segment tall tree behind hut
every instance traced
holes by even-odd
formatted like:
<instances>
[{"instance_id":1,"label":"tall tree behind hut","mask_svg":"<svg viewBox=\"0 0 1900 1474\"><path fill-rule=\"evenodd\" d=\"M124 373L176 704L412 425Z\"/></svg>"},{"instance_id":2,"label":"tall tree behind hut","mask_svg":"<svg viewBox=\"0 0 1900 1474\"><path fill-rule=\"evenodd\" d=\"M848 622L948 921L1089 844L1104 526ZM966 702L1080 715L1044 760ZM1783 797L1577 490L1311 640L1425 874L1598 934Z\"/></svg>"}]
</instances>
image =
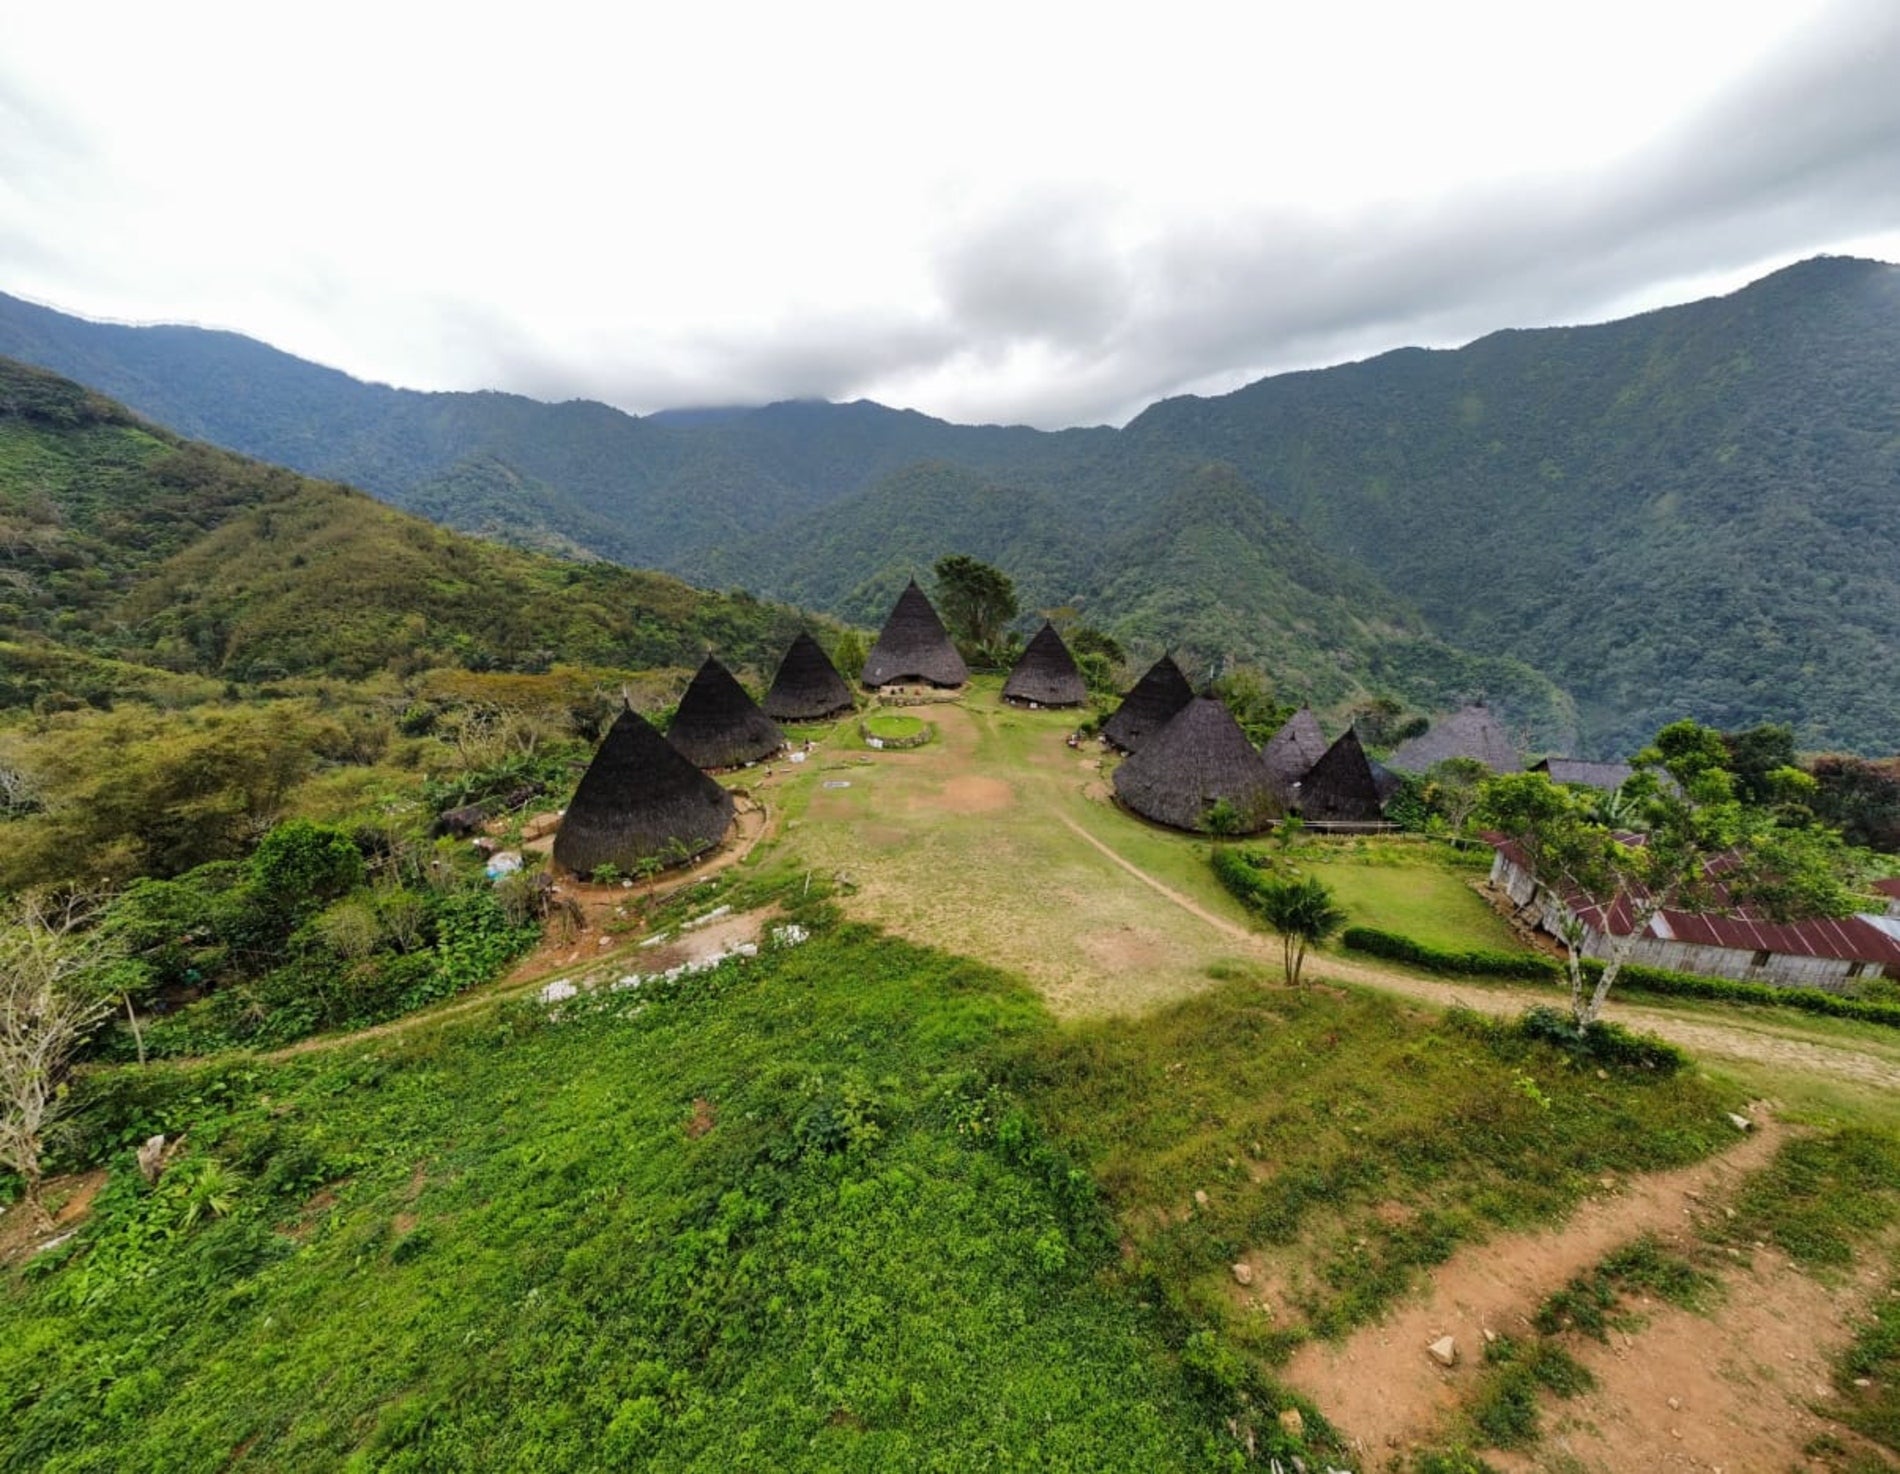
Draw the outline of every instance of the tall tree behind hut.
<instances>
[{"instance_id":1,"label":"tall tree behind hut","mask_svg":"<svg viewBox=\"0 0 1900 1474\"><path fill-rule=\"evenodd\" d=\"M1002 571L964 554L943 556L932 566L938 586L936 603L951 634L981 662L996 665L1003 657L1004 629L1020 610L1013 580Z\"/></svg>"}]
</instances>

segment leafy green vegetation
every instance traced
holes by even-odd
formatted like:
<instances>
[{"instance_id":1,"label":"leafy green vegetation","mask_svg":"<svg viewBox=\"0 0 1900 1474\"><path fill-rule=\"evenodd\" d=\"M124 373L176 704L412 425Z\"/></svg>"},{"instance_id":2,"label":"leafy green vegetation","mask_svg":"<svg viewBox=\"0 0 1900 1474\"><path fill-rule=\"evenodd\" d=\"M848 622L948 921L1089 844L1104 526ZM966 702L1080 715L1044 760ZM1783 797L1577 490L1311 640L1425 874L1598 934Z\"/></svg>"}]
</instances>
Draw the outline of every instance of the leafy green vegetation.
<instances>
[{"instance_id":1,"label":"leafy green vegetation","mask_svg":"<svg viewBox=\"0 0 1900 1474\"><path fill-rule=\"evenodd\" d=\"M525 555L435 528L335 484L319 483L148 427L76 385L0 360L0 530L8 538L13 576L0 592L0 635L25 643L53 640L90 654L247 681L270 681L308 672L350 677L437 665L536 671L561 661L639 669L696 662L710 644L736 662L774 661L800 625L794 612L740 595L707 595L660 575Z\"/></svg>"},{"instance_id":2,"label":"leafy green vegetation","mask_svg":"<svg viewBox=\"0 0 1900 1474\"><path fill-rule=\"evenodd\" d=\"M1651 1170L1695 1160L1732 1135L1710 1086L1690 1075L1632 1071L1597 1079L1595 1067L1501 1024L1458 1013L1432 1023L1413 1022L1394 1000L1320 989L1266 991L1249 979L1220 984L1203 997L1140 1018L1103 1020L1033 1044L1011 1076L1100 1180L1135 1249L1140 1269L1184 1316L1228 1317L1227 1267L1245 1254L1262 1253L1287 1266L1305 1327L1234 1314L1228 1322L1242 1343L1273 1360L1306 1334L1332 1335L1372 1318L1424 1268L1492 1230L1546 1220L1567 1210L1601 1172Z\"/></svg>"},{"instance_id":3,"label":"leafy green vegetation","mask_svg":"<svg viewBox=\"0 0 1900 1474\"><path fill-rule=\"evenodd\" d=\"M1160 1328L1113 1275L1114 1240L1092 1186L991 1079L996 1053L1047 1035L1046 1017L1029 991L990 971L853 927L821 928L812 941L664 986L493 1010L471 1021L279 1064L111 1073L91 1080L92 1158L113 1160L112 1176L79 1238L0 1283L0 1403L10 1410L0 1467L60 1470L217 1465L239 1454L277 1467L454 1468L778 1468L1206 1467L1238 1452L1225 1420L1258 1416L1265 1447L1283 1453L1327 1447L1316 1417L1305 1441L1286 1442L1253 1380L1212 1335ZM155 1130L186 1134L187 1150L150 1189L117 1153Z\"/></svg>"}]
</instances>

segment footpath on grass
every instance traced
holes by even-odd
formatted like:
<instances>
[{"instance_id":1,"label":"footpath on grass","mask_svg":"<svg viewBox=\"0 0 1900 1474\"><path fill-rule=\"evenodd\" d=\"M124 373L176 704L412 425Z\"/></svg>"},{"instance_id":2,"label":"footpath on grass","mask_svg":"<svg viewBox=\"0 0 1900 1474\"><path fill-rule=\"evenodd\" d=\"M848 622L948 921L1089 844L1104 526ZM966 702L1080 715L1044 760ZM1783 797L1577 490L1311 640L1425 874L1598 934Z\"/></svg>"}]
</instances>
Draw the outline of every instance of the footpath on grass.
<instances>
[{"instance_id":1,"label":"footpath on grass","mask_svg":"<svg viewBox=\"0 0 1900 1474\"><path fill-rule=\"evenodd\" d=\"M1648 1032L1697 1053L1777 1067L1889 1089L1900 1089L1900 1064L1867 1051L1812 1038L1801 1038L1759 1027L1740 1027L1612 999L1612 1017L1618 1022ZM1324 952L1310 961L1315 979L1342 981L1397 993L1441 1007L1457 1006L1491 1016L1513 1016L1532 1006L1559 1001L1556 989L1461 983L1421 977L1364 961ZM1268 938L1217 916L1139 868L1062 815L1062 822L1162 897L1229 937L1268 955Z\"/></svg>"}]
</instances>

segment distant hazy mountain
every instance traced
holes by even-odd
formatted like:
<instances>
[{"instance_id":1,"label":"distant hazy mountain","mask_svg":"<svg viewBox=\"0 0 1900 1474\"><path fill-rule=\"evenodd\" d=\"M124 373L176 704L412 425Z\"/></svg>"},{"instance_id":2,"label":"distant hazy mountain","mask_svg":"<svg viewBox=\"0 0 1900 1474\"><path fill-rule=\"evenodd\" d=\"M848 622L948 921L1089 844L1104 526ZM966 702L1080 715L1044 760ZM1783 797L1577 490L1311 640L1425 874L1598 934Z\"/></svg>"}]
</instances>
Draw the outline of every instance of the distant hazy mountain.
<instances>
[{"instance_id":1,"label":"distant hazy mountain","mask_svg":"<svg viewBox=\"0 0 1900 1474\"><path fill-rule=\"evenodd\" d=\"M1545 671L1577 698L1586 748L1621 752L1678 714L1726 725L1788 720L1804 744L1893 751L1900 736L1900 268L1824 259L1788 269L1736 294L1602 326L1496 334L1455 352L1400 351L1355 365L1266 379L1222 398L1166 400L1120 431L961 427L863 402L681 411L639 419L596 404L544 405L502 394L418 394L362 384L226 333L90 324L0 296L0 350L67 372L188 433L361 486L453 525L533 547L587 551L869 618L894 583L944 550L967 551L1010 569L1038 605L1072 603L1131 639L1181 645L1202 660L1259 659L1316 700L1376 688L1428 701L1484 692L1558 741L1565 704L1528 669Z\"/></svg>"}]
</instances>

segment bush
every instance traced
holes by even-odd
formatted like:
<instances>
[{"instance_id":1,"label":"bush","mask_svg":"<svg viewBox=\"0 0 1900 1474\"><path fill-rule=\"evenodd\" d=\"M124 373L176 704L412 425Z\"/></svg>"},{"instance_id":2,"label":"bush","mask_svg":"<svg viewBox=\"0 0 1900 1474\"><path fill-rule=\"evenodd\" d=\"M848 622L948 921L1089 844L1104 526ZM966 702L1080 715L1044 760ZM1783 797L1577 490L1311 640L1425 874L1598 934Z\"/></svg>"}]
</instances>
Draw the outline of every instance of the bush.
<instances>
[{"instance_id":1,"label":"bush","mask_svg":"<svg viewBox=\"0 0 1900 1474\"><path fill-rule=\"evenodd\" d=\"M1597 1019L1579 1033L1573 1018L1563 1010L1546 1006L1529 1009L1518 1023L1519 1031L1527 1038L1556 1047L1578 1059L1605 1066L1656 1071L1664 1076L1676 1074L1688 1064L1688 1056L1679 1048L1653 1036L1635 1033L1616 1024Z\"/></svg>"},{"instance_id":2,"label":"bush","mask_svg":"<svg viewBox=\"0 0 1900 1474\"><path fill-rule=\"evenodd\" d=\"M1478 949L1460 950L1440 948L1400 935L1366 927L1351 927L1342 934L1342 941L1351 949L1411 965L1427 971L1462 976L1494 976L1516 978L1559 978L1563 972L1562 965L1539 953L1516 953Z\"/></svg>"}]
</instances>

